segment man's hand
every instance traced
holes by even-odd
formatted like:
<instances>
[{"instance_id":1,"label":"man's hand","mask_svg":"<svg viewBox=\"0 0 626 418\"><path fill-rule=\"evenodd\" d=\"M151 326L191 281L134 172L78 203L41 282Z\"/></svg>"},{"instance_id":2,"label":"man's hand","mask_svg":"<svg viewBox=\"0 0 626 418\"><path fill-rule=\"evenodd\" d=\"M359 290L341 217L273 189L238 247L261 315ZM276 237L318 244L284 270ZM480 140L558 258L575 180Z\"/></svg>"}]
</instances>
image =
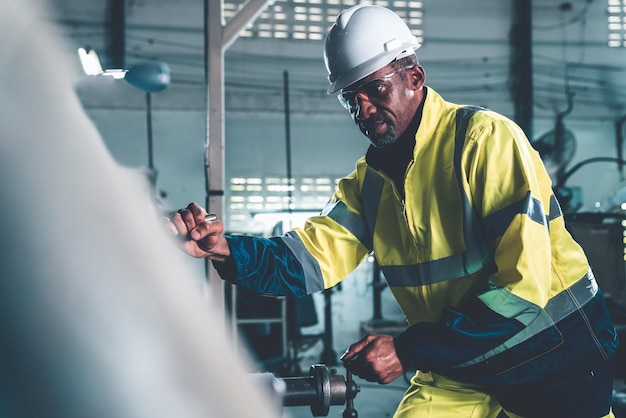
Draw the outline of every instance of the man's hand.
<instances>
[{"instance_id":1,"label":"man's hand","mask_svg":"<svg viewBox=\"0 0 626 418\"><path fill-rule=\"evenodd\" d=\"M346 368L356 375L370 382L377 382L383 384L387 384L398 378L404 373L404 369L396 353L393 337L388 335L367 335L359 341L351 345L341 358Z\"/></svg>"},{"instance_id":2,"label":"man's hand","mask_svg":"<svg viewBox=\"0 0 626 418\"><path fill-rule=\"evenodd\" d=\"M185 209L180 209L167 220L168 226L173 235L180 237L183 243L183 250L191 256L199 258L207 258L217 261L223 261L231 254L226 240L223 235L223 223L218 220L207 220L207 211L194 202L189 204Z\"/></svg>"}]
</instances>

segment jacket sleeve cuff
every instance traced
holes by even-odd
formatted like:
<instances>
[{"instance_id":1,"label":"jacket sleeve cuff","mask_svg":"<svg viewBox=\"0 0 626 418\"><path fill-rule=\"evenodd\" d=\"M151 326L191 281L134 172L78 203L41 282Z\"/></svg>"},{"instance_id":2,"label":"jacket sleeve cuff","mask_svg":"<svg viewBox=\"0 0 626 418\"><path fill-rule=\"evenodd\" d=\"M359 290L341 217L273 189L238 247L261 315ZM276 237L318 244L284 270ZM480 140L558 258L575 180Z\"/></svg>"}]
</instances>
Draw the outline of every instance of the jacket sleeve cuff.
<instances>
[{"instance_id":1,"label":"jacket sleeve cuff","mask_svg":"<svg viewBox=\"0 0 626 418\"><path fill-rule=\"evenodd\" d=\"M397 356L405 370L420 370L426 372L430 371L425 364L417 364L419 363L416 358L414 347L419 344L418 327L411 326L396 336L394 338L394 344Z\"/></svg>"},{"instance_id":2,"label":"jacket sleeve cuff","mask_svg":"<svg viewBox=\"0 0 626 418\"><path fill-rule=\"evenodd\" d=\"M238 270L235 258L232 253L232 248L228 237L226 237L229 247L231 251L231 255L221 262L219 261L212 261L213 266L219 275L223 280L230 281L234 281L238 274Z\"/></svg>"}]
</instances>

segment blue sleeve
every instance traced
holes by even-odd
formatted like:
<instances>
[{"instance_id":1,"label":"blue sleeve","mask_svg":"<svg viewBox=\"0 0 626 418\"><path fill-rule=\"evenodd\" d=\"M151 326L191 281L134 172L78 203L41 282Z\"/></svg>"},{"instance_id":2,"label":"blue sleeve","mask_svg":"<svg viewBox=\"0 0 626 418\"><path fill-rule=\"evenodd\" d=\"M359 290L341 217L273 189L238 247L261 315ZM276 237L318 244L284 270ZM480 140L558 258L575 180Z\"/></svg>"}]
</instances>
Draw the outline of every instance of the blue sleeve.
<instances>
[{"instance_id":1,"label":"blue sleeve","mask_svg":"<svg viewBox=\"0 0 626 418\"><path fill-rule=\"evenodd\" d=\"M582 397L593 388L605 387L589 398L590 402L610 404L610 373L605 372L612 369L619 340L602 294L599 290L594 297L582 305L577 305L575 314L569 314L529 335L519 336L529 329L514 319L506 318L492 311L475 297L455 309L447 309L440 322L434 323L417 323L395 338L397 355L405 368L436 372L449 377L480 385L497 397L500 402L504 399L510 404L528 401L528 397L519 397L519 393L547 394L546 399L559 393L566 399L570 392ZM519 404L515 407L524 412L526 405ZM532 413L522 413L526 416L537 416ZM587 413L575 416L593 416ZM593 413L594 417L604 415Z\"/></svg>"},{"instance_id":2,"label":"blue sleeve","mask_svg":"<svg viewBox=\"0 0 626 418\"><path fill-rule=\"evenodd\" d=\"M395 337L395 345L398 356L405 369L412 370L432 371L440 373L449 372L454 365L462 363L488 351L504 342L523 329L524 325L515 319L507 318L491 310L475 297L468 300L457 308L449 308L445 309L439 322L433 323L422 322L413 325Z\"/></svg>"},{"instance_id":3,"label":"blue sleeve","mask_svg":"<svg viewBox=\"0 0 626 418\"><path fill-rule=\"evenodd\" d=\"M225 280L259 294L274 295L303 296L307 294L306 289L304 272L302 267L289 248L279 238L269 238L246 236L226 236L231 253L231 258L223 263L213 263L218 273Z\"/></svg>"}]
</instances>

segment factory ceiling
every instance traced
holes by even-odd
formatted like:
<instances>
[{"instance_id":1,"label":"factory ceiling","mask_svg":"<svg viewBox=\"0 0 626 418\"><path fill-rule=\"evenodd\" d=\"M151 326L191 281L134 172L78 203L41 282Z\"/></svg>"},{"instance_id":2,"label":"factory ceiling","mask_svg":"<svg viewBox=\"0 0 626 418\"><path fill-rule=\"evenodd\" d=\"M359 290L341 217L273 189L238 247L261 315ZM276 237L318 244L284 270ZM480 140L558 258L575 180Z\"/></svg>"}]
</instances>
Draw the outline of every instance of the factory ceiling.
<instances>
[{"instance_id":1,"label":"factory ceiling","mask_svg":"<svg viewBox=\"0 0 626 418\"><path fill-rule=\"evenodd\" d=\"M520 55L514 52L526 41L514 36L520 17L516 15L516 3L525 1L462 0L386 1L377 0L368 2L390 7L406 18L414 32L424 42L419 54L427 73L427 83L453 101L479 104L513 115L512 98L525 88L532 92L534 117L550 119L567 110L571 101L570 119L616 119L626 113L626 50L623 45L626 22L626 5L620 0L576 0L569 2L534 0L531 9L530 36L532 48L532 84L511 90L515 80L519 81ZM78 64L76 49L82 47L97 50L104 67L129 67L147 61L163 61L171 68L171 86L154 105L181 109L206 107L205 34L205 2L197 0L51 0L48 20L60 29L68 44L68 56ZM339 105L326 96L326 74L322 57L323 35L339 11L355 4L355 0L274 0L224 53L226 111L283 111L282 96L285 88L290 88L293 112L340 113ZM77 87L86 106L141 105L141 99L115 99L116 93L100 81L83 79ZM228 22L244 4L245 0L222 0L224 21ZM611 18L618 32L610 33Z\"/></svg>"}]
</instances>

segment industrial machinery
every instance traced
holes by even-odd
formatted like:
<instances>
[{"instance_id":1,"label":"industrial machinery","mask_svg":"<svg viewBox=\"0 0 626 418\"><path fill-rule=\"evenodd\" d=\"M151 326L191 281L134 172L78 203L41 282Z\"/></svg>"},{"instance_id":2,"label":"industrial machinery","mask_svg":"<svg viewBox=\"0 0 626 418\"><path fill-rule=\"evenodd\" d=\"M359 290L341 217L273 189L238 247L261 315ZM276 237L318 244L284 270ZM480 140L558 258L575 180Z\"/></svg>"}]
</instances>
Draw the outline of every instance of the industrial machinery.
<instances>
[{"instance_id":1,"label":"industrial machinery","mask_svg":"<svg viewBox=\"0 0 626 418\"><path fill-rule=\"evenodd\" d=\"M350 371L346 369L346 377L337 374L337 369L328 369L323 363L310 366L309 376L299 377L289 377L279 378L270 373L255 374L257 378L263 381L263 386L270 389L275 398L283 406L310 406L313 416L327 416L331 405L347 405L343 413L343 418L357 418L358 414L353 401L360 389L353 379Z\"/></svg>"}]
</instances>

